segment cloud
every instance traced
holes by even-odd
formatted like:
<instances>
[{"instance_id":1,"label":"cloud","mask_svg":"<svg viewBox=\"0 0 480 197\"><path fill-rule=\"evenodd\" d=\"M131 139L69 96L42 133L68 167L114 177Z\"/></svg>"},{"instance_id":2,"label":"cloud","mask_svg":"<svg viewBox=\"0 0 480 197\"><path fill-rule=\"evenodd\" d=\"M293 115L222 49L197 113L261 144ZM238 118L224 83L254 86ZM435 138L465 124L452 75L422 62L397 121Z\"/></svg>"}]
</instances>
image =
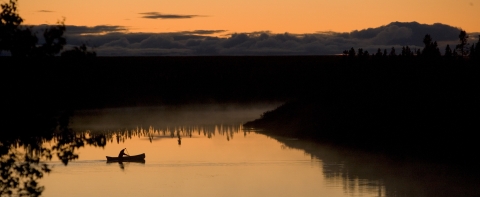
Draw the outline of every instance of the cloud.
<instances>
[{"instance_id":1,"label":"cloud","mask_svg":"<svg viewBox=\"0 0 480 197\"><path fill-rule=\"evenodd\" d=\"M172 49L150 48L143 48L135 49L120 47L102 47L101 49L99 48L95 49L97 53L102 53L98 55L109 56L158 56L160 55L167 56L165 55L172 56L188 55L192 54L192 51L188 49Z\"/></svg>"},{"instance_id":2,"label":"cloud","mask_svg":"<svg viewBox=\"0 0 480 197\"><path fill-rule=\"evenodd\" d=\"M404 42L409 39L412 35L412 29L411 29L407 27L400 27L396 25L391 25L389 26L384 28L380 31L372 38L371 38L373 43L378 44L392 44Z\"/></svg>"},{"instance_id":3,"label":"cloud","mask_svg":"<svg viewBox=\"0 0 480 197\"><path fill-rule=\"evenodd\" d=\"M115 40L114 40L105 44L101 45L104 47L129 47L130 45L130 43L127 38L123 37L119 38L121 39Z\"/></svg>"},{"instance_id":4,"label":"cloud","mask_svg":"<svg viewBox=\"0 0 480 197\"><path fill-rule=\"evenodd\" d=\"M55 11L45 10L40 10L37 12L50 13Z\"/></svg>"},{"instance_id":5,"label":"cloud","mask_svg":"<svg viewBox=\"0 0 480 197\"><path fill-rule=\"evenodd\" d=\"M169 36L157 35L153 35L144 40L140 41L142 42L131 44L132 48L148 48L152 49L156 48L163 49L184 48L182 44L178 42L175 42L175 40L173 37Z\"/></svg>"},{"instance_id":6,"label":"cloud","mask_svg":"<svg viewBox=\"0 0 480 197\"><path fill-rule=\"evenodd\" d=\"M97 26L66 26L68 35L69 34L102 34L116 32L120 32L127 31L127 28L123 26L115 26L103 25L99 25Z\"/></svg>"},{"instance_id":7,"label":"cloud","mask_svg":"<svg viewBox=\"0 0 480 197\"><path fill-rule=\"evenodd\" d=\"M163 14L156 12L146 12L144 13L138 13L145 16L142 16L142 18L153 19L187 19L197 17L199 17L199 15L185 15L167 14Z\"/></svg>"},{"instance_id":8,"label":"cloud","mask_svg":"<svg viewBox=\"0 0 480 197\"><path fill-rule=\"evenodd\" d=\"M389 45L423 45L423 38L426 34L430 34L434 40L441 41L452 40L453 38L457 38L460 30L458 28L443 24L437 23L430 25L425 24L421 24L417 22L393 22L387 25L375 28L368 28L368 29L352 31L350 35L352 38L377 41L377 44L382 43Z\"/></svg>"},{"instance_id":9,"label":"cloud","mask_svg":"<svg viewBox=\"0 0 480 197\"><path fill-rule=\"evenodd\" d=\"M198 34L203 35L214 34L226 32L226 30L196 30L192 31L184 31L178 32L176 33L191 34Z\"/></svg>"},{"instance_id":10,"label":"cloud","mask_svg":"<svg viewBox=\"0 0 480 197\"><path fill-rule=\"evenodd\" d=\"M438 42L440 50L444 51L446 45L454 46L458 41L459 28L441 24L420 24L416 22L394 22L387 25L344 33L332 32L319 32L311 34L293 34L287 33L277 34L266 31L260 32L253 32L233 33L225 37L215 37L220 33L227 33L227 30L200 30L160 33L130 33L126 31L127 27L117 26L97 26L93 27L67 26L67 43L77 46L85 42L96 47L97 54L105 56L155 55L326 55L339 54L343 51L352 47L367 50L372 54L379 48L383 51L385 49L389 50L394 46L398 51L403 46L408 46L413 49L423 49L423 38L427 33L431 35L434 41ZM478 35L469 32L470 37L477 39Z\"/></svg>"}]
</instances>

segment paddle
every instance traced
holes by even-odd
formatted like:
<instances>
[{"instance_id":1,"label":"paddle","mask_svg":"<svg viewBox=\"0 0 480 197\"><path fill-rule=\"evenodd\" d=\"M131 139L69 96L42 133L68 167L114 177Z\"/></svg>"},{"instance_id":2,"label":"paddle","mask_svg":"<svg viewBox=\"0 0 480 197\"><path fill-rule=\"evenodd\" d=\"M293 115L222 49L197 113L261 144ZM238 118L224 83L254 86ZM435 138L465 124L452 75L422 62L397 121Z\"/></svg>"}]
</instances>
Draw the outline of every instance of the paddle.
<instances>
[{"instance_id":1,"label":"paddle","mask_svg":"<svg viewBox=\"0 0 480 197\"><path fill-rule=\"evenodd\" d=\"M127 149L125 147L126 152L127 150L128 155L126 156L129 156L129 153Z\"/></svg>"}]
</instances>

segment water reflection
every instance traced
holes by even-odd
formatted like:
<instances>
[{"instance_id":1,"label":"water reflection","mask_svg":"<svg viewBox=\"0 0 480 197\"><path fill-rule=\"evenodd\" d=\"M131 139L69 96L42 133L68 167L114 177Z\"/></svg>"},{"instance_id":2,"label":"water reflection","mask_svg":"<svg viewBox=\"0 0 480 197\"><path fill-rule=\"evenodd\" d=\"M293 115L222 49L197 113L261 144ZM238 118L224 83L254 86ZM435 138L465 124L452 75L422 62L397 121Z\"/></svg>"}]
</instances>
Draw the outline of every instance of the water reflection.
<instances>
[{"instance_id":1,"label":"water reflection","mask_svg":"<svg viewBox=\"0 0 480 197\"><path fill-rule=\"evenodd\" d=\"M178 140L176 141L178 141L178 145L181 145L181 136L179 130L177 133ZM190 135L191 137L191 132Z\"/></svg>"},{"instance_id":2,"label":"water reflection","mask_svg":"<svg viewBox=\"0 0 480 197\"><path fill-rule=\"evenodd\" d=\"M129 129L107 130L87 130L79 132L85 135L100 135L107 141L111 143L123 143L127 140L138 137L147 137L150 142L161 139L166 137L173 138L177 138L178 145L181 145L182 138L192 138L193 134L197 134L199 136L204 136L208 138L212 138L216 135L225 136L226 140L228 141L234 138L234 135L242 132L245 137L250 131L244 129L242 124L236 124L234 125L212 125L194 126L172 127L157 128L152 126L146 128L140 127Z\"/></svg>"},{"instance_id":3,"label":"water reflection","mask_svg":"<svg viewBox=\"0 0 480 197\"><path fill-rule=\"evenodd\" d=\"M314 160L321 160L320 166L327 185L342 188L345 193L351 195L375 193L379 196L403 196L407 197L426 196L440 197L445 196L479 196L480 192L477 188L480 182L473 172L463 169L458 169L453 166L416 160L408 160L393 158L383 155L372 154L351 149L343 149L338 147L300 140L269 136L282 143L281 149L301 149ZM242 133L245 137L250 131L245 129L240 125L211 125L209 126L170 127L160 128L148 127L148 129L138 128L128 130L108 131L105 136L113 136L121 141L134 137L147 136L151 142L166 137L177 138L180 146L182 138L191 138L192 134L201 135L210 138L217 135L224 136L227 141L234 139L234 136Z\"/></svg>"},{"instance_id":4,"label":"water reflection","mask_svg":"<svg viewBox=\"0 0 480 197\"><path fill-rule=\"evenodd\" d=\"M123 162L118 162L120 169L123 170L125 169Z\"/></svg>"},{"instance_id":5,"label":"water reflection","mask_svg":"<svg viewBox=\"0 0 480 197\"><path fill-rule=\"evenodd\" d=\"M0 139L0 196L40 196L46 188L37 183L47 173L51 172L51 167L46 163L55 157L66 166L72 161L79 158L78 150L84 146L105 147L108 143L122 143L134 137L148 137L150 142L166 137L177 137L178 146L182 144L182 138L192 138L193 132L200 133L209 138L216 135L225 135L228 141L233 138L233 133L238 132L242 129L240 123L234 124L238 126L211 125L209 121L234 122L250 120L262 111L266 111L265 107L244 109L235 108L236 112L231 114L230 107L220 106L195 106L185 110L180 110L176 108L163 107L153 110L149 108L134 108L82 111L75 112L75 117L73 111L57 112L33 118L22 118L20 122L29 125L28 129L15 127L13 132L6 128ZM158 119L162 119L165 124L183 122L177 125L191 125L189 126L157 127L152 126L145 128L141 127L127 128L133 124L148 125ZM118 163L121 168L125 169L125 163ZM115 129L105 131L106 127ZM274 108L274 104L266 108ZM125 129L117 130L126 125ZM201 123L208 123L205 127ZM112 127L113 123L119 124ZM94 123L93 127L88 123ZM131 117L134 113L136 118ZM83 130L78 128L88 128ZM103 122L98 120L106 120ZM186 122L192 124L184 124Z\"/></svg>"},{"instance_id":6,"label":"water reflection","mask_svg":"<svg viewBox=\"0 0 480 197\"><path fill-rule=\"evenodd\" d=\"M141 160L129 161L108 161L108 159L106 163L109 165L112 164L118 164L119 168L123 171L125 170L126 165L128 165L130 163L140 164L144 165L145 164L145 160Z\"/></svg>"},{"instance_id":7,"label":"water reflection","mask_svg":"<svg viewBox=\"0 0 480 197\"><path fill-rule=\"evenodd\" d=\"M333 146L278 137L271 137L284 144L284 148L299 149L304 151L313 158L318 159L322 161L322 167L324 176L328 185L343 188L344 192L349 194L376 193L380 196L430 197L469 196L480 196L480 192L478 188L480 182L475 169L463 169L449 165L416 160L395 159L387 156L367 153L360 151L349 149L342 149Z\"/></svg>"},{"instance_id":8,"label":"water reflection","mask_svg":"<svg viewBox=\"0 0 480 197\"><path fill-rule=\"evenodd\" d=\"M239 135L247 136L251 131L244 129L241 124L187 124L183 126L179 124L174 125L138 126L123 127L122 129L87 129L75 131L68 127L68 118L63 117L56 120L57 126L50 130L39 132L21 133L4 136L0 139L0 173L1 177L0 196L40 196L46 188L37 182L53 169L45 162L57 157L65 166L74 160L79 159L79 149L86 146L105 147L109 144L121 144L136 138L141 138L146 143L152 144L164 138L170 138L169 142L177 149L177 142L183 151L193 143L189 143L189 138L218 138L225 144L235 144ZM368 154L354 150L338 149L340 148L301 140L269 136L281 143L280 150L296 149L304 151L312 160L321 162L311 162L315 167L321 169L327 187L339 188L348 196L367 194L374 194L378 196L407 196L411 197L422 196L428 197L433 196L480 196L478 188L480 182L475 173L471 173L467 170L461 171L454 169L450 166L417 161L394 160L383 156ZM146 165L144 161L137 162L106 162L115 168L128 171L130 165ZM249 161L239 160L241 166ZM197 161L209 163L209 159ZM246 147L238 147L243 150L247 151ZM105 161L101 160L103 166Z\"/></svg>"},{"instance_id":9,"label":"water reflection","mask_svg":"<svg viewBox=\"0 0 480 197\"><path fill-rule=\"evenodd\" d=\"M44 190L44 186L39 185L38 182L45 174L51 172L51 167L44 162L51 160L54 155L66 166L69 162L79 158L77 151L84 146L105 147L108 142L119 144L135 137L147 137L151 143L156 140L167 137L174 138L178 138L178 145L182 144L182 138L187 137L191 139L194 133L210 138L216 135L225 135L227 140L233 139L234 134L243 130L242 124L234 125L216 125L155 128L151 126L147 128L137 127L133 129L127 129L107 131L96 131L88 130L79 132L75 132L68 127L68 121L68 117L60 117L67 120L67 121L57 121L58 125L54 129L49 132L42 132L44 135L34 135L37 133L23 133L16 135L6 136L0 140L0 152L1 156L0 165L1 180L0 191L0 196L40 196ZM125 168L125 162L116 162L123 171ZM145 164L144 160L139 162Z\"/></svg>"},{"instance_id":10,"label":"water reflection","mask_svg":"<svg viewBox=\"0 0 480 197\"><path fill-rule=\"evenodd\" d=\"M86 145L101 147L106 146L106 139L104 135L100 134L96 134L74 133L68 126L69 112L48 120L54 123L43 123L46 127L39 127L35 130L20 130L16 132L5 133L0 140L0 171L1 177L0 192L0 196L40 196L44 190L44 186L39 185L38 182L45 174L51 172L51 167L44 162L50 160L55 154L64 165L68 165L69 162L78 158L77 150ZM53 127L49 126L57 125Z\"/></svg>"},{"instance_id":11,"label":"water reflection","mask_svg":"<svg viewBox=\"0 0 480 197\"><path fill-rule=\"evenodd\" d=\"M147 162L144 160L134 160L132 161L109 161L105 162L108 164L119 163L117 164L129 163L144 164Z\"/></svg>"}]
</instances>

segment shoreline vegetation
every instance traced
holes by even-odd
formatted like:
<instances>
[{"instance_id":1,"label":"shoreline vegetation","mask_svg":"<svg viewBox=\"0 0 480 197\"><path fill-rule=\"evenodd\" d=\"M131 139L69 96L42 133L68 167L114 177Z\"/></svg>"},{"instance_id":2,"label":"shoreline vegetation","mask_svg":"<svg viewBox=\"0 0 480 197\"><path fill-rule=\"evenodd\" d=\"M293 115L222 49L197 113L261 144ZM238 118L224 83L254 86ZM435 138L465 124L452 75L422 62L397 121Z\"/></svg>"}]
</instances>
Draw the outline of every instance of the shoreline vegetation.
<instances>
[{"instance_id":1,"label":"shoreline vegetation","mask_svg":"<svg viewBox=\"0 0 480 197\"><path fill-rule=\"evenodd\" d=\"M383 49L371 54L361 49L344 50L343 55L329 56L180 56L158 57L99 57L84 44L65 51L65 25L63 20L43 30L43 40L29 27L22 26L23 19L19 16L16 8L17 0L1 4L0 23L0 52L5 52L10 57L0 56L2 97L2 110L5 126L1 132L0 151L2 174L0 195L40 196L44 189L37 181L52 170L43 161L50 160L55 153L65 165L79 157L75 150L86 145L104 147L107 139L103 134L87 136L73 132L69 127L69 121L75 110L118 107L226 103L245 104L263 102L286 102L281 107L264 113L259 119L246 123L245 127L269 134L314 140L338 146L364 150L394 156L402 159L417 158L445 162L468 168L472 174L479 174L477 163L478 138L473 135L479 131L480 113L480 42L470 45L467 41L468 35L462 30L459 35L460 43L455 47L448 46L442 56L436 42L427 34L423 40L426 47L422 50L411 50L407 45L396 52L395 48ZM54 139L58 143L49 149L43 147L45 142ZM17 152L16 148L23 148L26 152Z\"/></svg>"},{"instance_id":2,"label":"shoreline vegetation","mask_svg":"<svg viewBox=\"0 0 480 197\"><path fill-rule=\"evenodd\" d=\"M2 161L2 166L13 166L23 162L23 155L9 154L13 146L33 147L33 152L47 161L55 151L65 164L76 158L75 150L87 144L104 146L105 138L101 135L88 137L73 133L68 126L70 116L78 109L106 108L115 107L226 103L246 104L260 102L287 102L275 110L264 113L262 118L246 124L246 128L254 127L270 135L288 136L319 141L337 146L366 150L407 159L413 157L451 163L466 169L470 174L480 174L476 169L477 140L473 135L478 131L479 113L479 72L478 59L459 57L440 57L432 58L395 56L378 58L363 58L344 56L204 56L180 57L116 57L70 58L61 57L31 58L0 57L2 86L5 95L2 99L5 127L2 133L0 152L1 156L14 155L13 159ZM55 150L40 149L44 139L61 138ZM39 166L40 159L33 154L34 161L25 168L48 173L50 169ZM5 192L32 187L40 193L44 189L34 185L20 188L5 188ZM39 180L43 175L36 177L32 174L29 180ZM7 180L15 181L13 173Z\"/></svg>"},{"instance_id":3,"label":"shoreline vegetation","mask_svg":"<svg viewBox=\"0 0 480 197\"><path fill-rule=\"evenodd\" d=\"M7 125L4 134L14 139L24 136L49 136L59 125L68 123L68 118L76 109L108 108L134 106L175 105L212 103L233 103L244 104L260 102L287 102L275 110L266 112L258 119L245 124L245 128L255 128L270 134L310 139L347 147L359 148L402 157L414 157L473 165L477 154L477 140L473 134L479 131L480 113L480 38L474 43L468 43L469 37L465 31L460 29L459 44L440 50L436 41L427 33L423 39L424 49L411 49L408 45L401 48L379 49L371 53L361 48L342 51L342 55L322 56L173 56L151 57L99 57L84 44L65 50L66 41L64 20L43 30L43 40L31 28L22 25L23 21L17 11L17 0L10 0L1 5L0 22L0 51L10 55L0 57L3 96L2 102Z\"/></svg>"},{"instance_id":4,"label":"shoreline vegetation","mask_svg":"<svg viewBox=\"0 0 480 197\"><path fill-rule=\"evenodd\" d=\"M370 151L400 158L421 159L447 163L463 166L475 166L478 139L472 136L479 131L480 111L479 43L470 45L465 41L469 36L462 30L459 35L460 43L452 50L448 45L443 56L428 34L424 37L425 49L414 51L404 46L400 55L396 55L394 47L389 53L378 48L377 54L370 55L361 49L345 51L341 63L319 83L315 83L310 90L274 110L266 112L258 119L244 124L246 128L260 129L262 133L314 140L339 146Z\"/></svg>"}]
</instances>

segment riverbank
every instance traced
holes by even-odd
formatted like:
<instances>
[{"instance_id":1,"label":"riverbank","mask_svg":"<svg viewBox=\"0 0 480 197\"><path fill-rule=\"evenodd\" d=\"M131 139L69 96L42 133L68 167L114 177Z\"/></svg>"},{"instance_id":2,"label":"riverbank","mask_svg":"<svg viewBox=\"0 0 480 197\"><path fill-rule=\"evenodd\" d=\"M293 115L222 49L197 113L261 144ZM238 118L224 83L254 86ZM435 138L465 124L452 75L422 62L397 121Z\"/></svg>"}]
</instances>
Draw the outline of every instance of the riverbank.
<instances>
[{"instance_id":1,"label":"riverbank","mask_svg":"<svg viewBox=\"0 0 480 197\"><path fill-rule=\"evenodd\" d=\"M3 66L2 79L4 91L10 95L4 103L29 104L33 106L41 106L45 105L62 108L66 107L75 108L98 108L122 106L143 106L165 104L171 105L189 103L255 102L262 101L286 101L296 97L303 91L307 91L309 83L316 83L331 65L338 64L339 56L230 56L222 57L198 56L196 57L100 57L89 59L68 59L64 58L42 59L17 59L4 57L0 58Z\"/></svg>"},{"instance_id":2,"label":"riverbank","mask_svg":"<svg viewBox=\"0 0 480 197\"><path fill-rule=\"evenodd\" d=\"M226 103L288 102L275 111L265 113L261 119L246 124L246 127L255 127L275 134L313 139L331 143L409 156L454 159L469 157L474 153L476 141L471 133L478 131L480 90L479 68L475 62L458 58L385 57L351 58L344 56L224 56L218 57L198 56L194 57L100 57L89 59L69 59L63 58L41 59L19 59L2 57L2 88L6 96L2 98L4 113L8 115L7 121L13 126L25 124L33 125L31 120L54 119L58 112L80 109L94 109L118 107Z\"/></svg>"},{"instance_id":3,"label":"riverbank","mask_svg":"<svg viewBox=\"0 0 480 197\"><path fill-rule=\"evenodd\" d=\"M414 60L402 60L396 61L357 61L344 64L334 71L327 82L271 111L264 113L259 119L246 123L245 127L258 129L269 134L316 140L341 146L361 149L377 153L383 153L402 158L417 158L470 165L475 160L477 139L472 136L479 130L478 123L480 119L478 112L480 108L479 67L471 62L420 59Z\"/></svg>"},{"instance_id":4,"label":"riverbank","mask_svg":"<svg viewBox=\"0 0 480 197\"><path fill-rule=\"evenodd\" d=\"M308 90L308 84L322 78L331 65L338 64L339 56L220 56L216 57L208 56L196 56L194 57L103 57L76 59L62 58L22 58L0 57L2 71L0 75L2 90L5 96L1 100L3 111L6 116L7 127L25 130L30 133L35 133L34 128L19 128L18 125L35 126L44 121L56 126L57 117L81 109L97 109L125 107L171 106L197 104L215 104L232 103L245 104L285 102Z\"/></svg>"}]
</instances>

